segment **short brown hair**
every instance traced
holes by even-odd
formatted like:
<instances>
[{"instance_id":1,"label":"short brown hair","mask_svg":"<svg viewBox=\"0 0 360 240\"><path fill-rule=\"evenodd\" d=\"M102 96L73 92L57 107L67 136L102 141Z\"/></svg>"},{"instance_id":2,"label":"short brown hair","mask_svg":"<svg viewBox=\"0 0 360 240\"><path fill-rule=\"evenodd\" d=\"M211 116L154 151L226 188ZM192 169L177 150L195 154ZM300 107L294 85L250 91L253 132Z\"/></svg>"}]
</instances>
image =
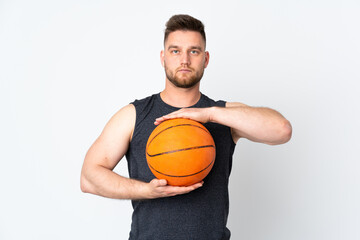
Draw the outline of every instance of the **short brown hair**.
<instances>
[{"instance_id":1,"label":"short brown hair","mask_svg":"<svg viewBox=\"0 0 360 240\"><path fill-rule=\"evenodd\" d=\"M178 30L191 31L199 32L203 38L206 45L206 40L205 29L204 24L199 20L189 15L181 14L177 15L174 15L167 21L166 26L164 37L164 45L170 33Z\"/></svg>"}]
</instances>

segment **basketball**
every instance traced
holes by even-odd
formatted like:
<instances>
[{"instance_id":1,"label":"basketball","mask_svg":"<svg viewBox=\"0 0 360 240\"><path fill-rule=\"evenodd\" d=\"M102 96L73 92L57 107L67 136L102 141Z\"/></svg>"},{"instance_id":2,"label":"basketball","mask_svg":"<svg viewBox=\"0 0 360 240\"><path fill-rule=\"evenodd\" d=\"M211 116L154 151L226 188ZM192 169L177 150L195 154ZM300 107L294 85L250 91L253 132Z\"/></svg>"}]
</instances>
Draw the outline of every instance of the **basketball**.
<instances>
[{"instance_id":1,"label":"basketball","mask_svg":"<svg viewBox=\"0 0 360 240\"><path fill-rule=\"evenodd\" d=\"M186 186L194 184L204 179L208 174L214 165L216 149L214 141L209 131L200 123L193 120L177 118L179 119L171 119L163 122L155 128L148 139L146 147L146 157L148 166L157 179L166 179L169 185L178 186Z\"/></svg>"}]
</instances>

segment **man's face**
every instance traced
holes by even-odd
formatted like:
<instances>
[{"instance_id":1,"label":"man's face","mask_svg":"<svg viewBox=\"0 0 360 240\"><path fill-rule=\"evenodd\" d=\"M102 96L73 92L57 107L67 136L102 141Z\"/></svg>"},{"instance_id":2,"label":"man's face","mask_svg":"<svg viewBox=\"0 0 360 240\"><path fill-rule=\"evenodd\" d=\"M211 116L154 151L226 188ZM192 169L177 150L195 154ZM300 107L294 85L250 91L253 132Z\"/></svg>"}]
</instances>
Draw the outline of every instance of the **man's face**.
<instances>
[{"instance_id":1,"label":"man's face","mask_svg":"<svg viewBox=\"0 0 360 240\"><path fill-rule=\"evenodd\" d=\"M165 69L166 77L171 83L177 87L184 88L190 88L198 84L202 77L205 68L207 67L209 59L209 53L205 51L205 43L200 33L193 31L176 31L169 34L165 44L164 49L161 53L161 60L162 64Z\"/></svg>"}]
</instances>

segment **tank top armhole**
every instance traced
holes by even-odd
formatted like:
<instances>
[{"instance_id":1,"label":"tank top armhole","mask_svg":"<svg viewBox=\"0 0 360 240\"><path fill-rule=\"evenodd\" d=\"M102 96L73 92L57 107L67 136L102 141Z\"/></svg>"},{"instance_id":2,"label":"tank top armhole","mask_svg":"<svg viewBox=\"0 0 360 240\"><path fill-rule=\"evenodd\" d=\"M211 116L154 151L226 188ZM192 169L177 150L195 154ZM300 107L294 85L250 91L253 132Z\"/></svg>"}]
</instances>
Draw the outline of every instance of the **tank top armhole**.
<instances>
[{"instance_id":1,"label":"tank top armhole","mask_svg":"<svg viewBox=\"0 0 360 240\"><path fill-rule=\"evenodd\" d=\"M220 100L216 102L215 105L215 106L222 107L226 107L226 101Z\"/></svg>"},{"instance_id":2,"label":"tank top armhole","mask_svg":"<svg viewBox=\"0 0 360 240\"><path fill-rule=\"evenodd\" d=\"M228 127L229 134L232 146L230 146L234 149L236 145L232 136L232 132L230 127ZM227 102L223 100L220 100L216 102L215 106L222 107L226 107L226 104Z\"/></svg>"},{"instance_id":3,"label":"tank top armhole","mask_svg":"<svg viewBox=\"0 0 360 240\"><path fill-rule=\"evenodd\" d=\"M135 133L136 125L138 117L137 118L137 113L136 104L135 106L134 102L132 102L128 104L131 105L134 107L135 115L135 121L133 122L133 126L131 127L133 127L130 139L130 144L132 141L133 137Z\"/></svg>"},{"instance_id":4,"label":"tank top armhole","mask_svg":"<svg viewBox=\"0 0 360 240\"><path fill-rule=\"evenodd\" d=\"M156 94L155 94L139 100L137 99L130 103L131 104L135 107L135 119L133 133L132 137L133 137L137 134L138 130L138 128L141 123L147 115L148 112L152 107Z\"/></svg>"},{"instance_id":5,"label":"tank top armhole","mask_svg":"<svg viewBox=\"0 0 360 240\"><path fill-rule=\"evenodd\" d=\"M137 127L139 119L139 113L141 110L139 108L140 101L136 99L132 102L130 104L134 106L135 112L135 119L133 128L132 137L130 142L132 142L133 139L137 132Z\"/></svg>"}]
</instances>

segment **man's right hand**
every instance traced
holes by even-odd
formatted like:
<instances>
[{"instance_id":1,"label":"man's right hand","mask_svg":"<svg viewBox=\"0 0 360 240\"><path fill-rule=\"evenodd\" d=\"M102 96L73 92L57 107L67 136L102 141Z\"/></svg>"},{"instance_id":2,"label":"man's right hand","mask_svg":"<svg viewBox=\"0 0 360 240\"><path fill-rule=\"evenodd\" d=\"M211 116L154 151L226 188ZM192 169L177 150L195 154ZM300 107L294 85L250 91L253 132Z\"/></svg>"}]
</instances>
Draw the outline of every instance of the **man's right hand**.
<instances>
[{"instance_id":1,"label":"man's right hand","mask_svg":"<svg viewBox=\"0 0 360 240\"><path fill-rule=\"evenodd\" d=\"M203 182L201 182L188 186L175 186L167 185L167 181L164 179L156 179L156 178L149 182L147 186L149 188L147 189L149 198L152 199L156 198L169 197L188 193L198 188L203 186Z\"/></svg>"}]
</instances>

